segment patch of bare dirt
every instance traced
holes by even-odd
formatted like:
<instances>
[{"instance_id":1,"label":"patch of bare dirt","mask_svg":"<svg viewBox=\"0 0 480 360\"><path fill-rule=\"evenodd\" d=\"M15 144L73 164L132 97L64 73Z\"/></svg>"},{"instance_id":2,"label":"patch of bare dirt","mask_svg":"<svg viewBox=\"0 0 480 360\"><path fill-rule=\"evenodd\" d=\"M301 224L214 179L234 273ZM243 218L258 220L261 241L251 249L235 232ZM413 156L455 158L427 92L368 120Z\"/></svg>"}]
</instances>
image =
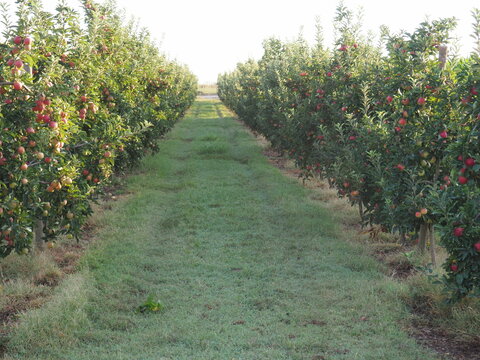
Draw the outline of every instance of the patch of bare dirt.
<instances>
[{"instance_id":1,"label":"patch of bare dirt","mask_svg":"<svg viewBox=\"0 0 480 360\"><path fill-rule=\"evenodd\" d=\"M418 342L424 346L432 349L445 359L466 360L480 360L480 339L473 341L466 341L453 336L444 330L436 328L428 324L416 323L414 322L411 330L411 334Z\"/></svg>"}]
</instances>

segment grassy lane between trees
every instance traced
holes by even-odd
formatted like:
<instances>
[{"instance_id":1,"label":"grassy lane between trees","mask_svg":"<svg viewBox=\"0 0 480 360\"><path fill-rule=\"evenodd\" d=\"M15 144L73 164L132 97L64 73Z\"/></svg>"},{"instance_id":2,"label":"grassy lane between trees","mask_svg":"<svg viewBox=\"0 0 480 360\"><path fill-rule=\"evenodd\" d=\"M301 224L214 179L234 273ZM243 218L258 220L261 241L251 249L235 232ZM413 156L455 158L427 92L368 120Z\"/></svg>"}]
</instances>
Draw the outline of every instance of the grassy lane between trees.
<instances>
[{"instance_id":1,"label":"grassy lane between trees","mask_svg":"<svg viewBox=\"0 0 480 360\"><path fill-rule=\"evenodd\" d=\"M70 276L58 287L52 300L43 308L26 313L9 341L5 359L119 359L176 359L397 359L436 359L430 352L421 348L404 331L408 314L398 297L405 287L382 274L381 266L360 247L347 241L329 211L309 198L309 190L283 175L265 159L256 140L232 117L218 100L198 100L188 114L160 144L160 153L145 159L139 173L127 179L127 190L132 193L97 220L101 228L94 243L83 257L80 272ZM151 296L163 305L162 311L140 313L135 310Z\"/></svg>"}]
</instances>

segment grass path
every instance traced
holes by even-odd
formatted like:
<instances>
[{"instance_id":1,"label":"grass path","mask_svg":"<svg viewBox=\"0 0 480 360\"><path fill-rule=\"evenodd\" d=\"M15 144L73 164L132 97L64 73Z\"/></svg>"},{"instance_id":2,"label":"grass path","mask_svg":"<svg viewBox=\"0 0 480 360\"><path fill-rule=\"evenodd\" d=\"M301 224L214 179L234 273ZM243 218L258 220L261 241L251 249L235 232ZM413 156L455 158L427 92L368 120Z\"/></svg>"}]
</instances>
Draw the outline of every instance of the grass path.
<instances>
[{"instance_id":1,"label":"grass path","mask_svg":"<svg viewBox=\"0 0 480 360\"><path fill-rule=\"evenodd\" d=\"M255 139L231 117L218 100L199 100L161 145L160 154L146 159L138 175L128 178L128 189L133 193L102 218L99 239L85 255L80 272L72 276L59 287L53 300L44 308L27 313L9 343L6 359L132 360L187 359L323 359L428 360L436 357L416 344L402 329L402 319L408 315L397 298L403 287L385 277L375 261L363 253L361 248L344 241L330 214L317 203L308 200L308 191L284 176L263 157ZM151 294L166 307L162 313L139 314L134 310Z\"/></svg>"}]
</instances>

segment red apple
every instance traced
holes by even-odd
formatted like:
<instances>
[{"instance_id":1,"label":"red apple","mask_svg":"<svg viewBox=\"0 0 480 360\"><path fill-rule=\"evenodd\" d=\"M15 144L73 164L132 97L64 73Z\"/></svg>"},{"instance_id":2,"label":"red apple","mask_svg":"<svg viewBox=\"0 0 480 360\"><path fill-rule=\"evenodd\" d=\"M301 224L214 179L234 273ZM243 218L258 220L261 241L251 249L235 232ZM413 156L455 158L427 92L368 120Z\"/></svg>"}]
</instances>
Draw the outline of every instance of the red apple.
<instances>
[{"instance_id":1,"label":"red apple","mask_svg":"<svg viewBox=\"0 0 480 360\"><path fill-rule=\"evenodd\" d=\"M386 99L387 103L389 104L393 101L393 97L391 96L387 96Z\"/></svg>"},{"instance_id":2,"label":"red apple","mask_svg":"<svg viewBox=\"0 0 480 360\"><path fill-rule=\"evenodd\" d=\"M58 128L58 123L54 121L50 121L48 125L49 125L50 128L54 129Z\"/></svg>"},{"instance_id":3,"label":"red apple","mask_svg":"<svg viewBox=\"0 0 480 360\"><path fill-rule=\"evenodd\" d=\"M467 178L463 176L459 176L458 178L458 182L463 185L468 183L468 178Z\"/></svg>"},{"instance_id":4,"label":"red apple","mask_svg":"<svg viewBox=\"0 0 480 360\"><path fill-rule=\"evenodd\" d=\"M405 126L407 123L406 119L402 118L400 118L398 122L400 124L398 125Z\"/></svg>"},{"instance_id":5,"label":"red apple","mask_svg":"<svg viewBox=\"0 0 480 360\"><path fill-rule=\"evenodd\" d=\"M475 165L475 159L471 158L466 158L464 162L467 167L471 167Z\"/></svg>"},{"instance_id":6,"label":"red apple","mask_svg":"<svg viewBox=\"0 0 480 360\"><path fill-rule=\"evenodd\" d=\"M422 97L420 97L419 99L418 97L417 104L420 105L424 105L426 103L426 99Z\"/></svg>"},{"instance_id":7,"label":"red apple","mask_svg":"<svg viewBox=\"0 0 480 360\"><path fill-rule=\"evenodd\" d=\"M445 131L441 131L439 134L440 137L442 138L446 138L448 137L448 133L444 130Z\"/></svg>"},{"instance_id":8,"label":"red apple","mask_svg":"<svg viewBox=\"0 0 480 360\"><path fill-rule=\"evenodd\" d=\"M401 101L403 105L408 105L410 103L409 99L402 99Z\"/></svg>"},{"instance_id":9,"label":"red apple","mask_svg":"<svg viewBox=\"0 0 480 360\"><path fill-rule=\"evenodd\" d=\"M14 81L13 84L13 88L16 90L21 90L23 88L23 84L22 83L18 81Z\"/></svg>"},{"instance_id":10,"label":"red apple","mask_svg":"<svg viewBox=\"0 0 480 360\"><path fill-rule=\"evenodd\" d=\"M17 45L21 44L23 40L23 38L22 37L17 35L17 37L16 35L13 39L13 42Z\"/></svg>"},{"instance_id":11,"label":"red apple","mask_svg":"<svg viewBox=\"0 0 480 360\"><path fill-rule=\"evenodd\" d=\"M465 229L462 227L456 227L455 229L454 227L453 233L455 237L459 237L463 236L464 232Z\"/></svg>"},{"instance_id":12,"label":"red apple","mask_svg":"<svg viewBox=\"0 0 480 360\"><path fill-rule=\"evenodd\" d=\"M451 264L450 267L451 271L455 272L458 271L458 265L456 264Z\"/></svg>"},{"instance_id":13,"label":"red apple","mask_svg":"<svg viewBox=\"0 0 480 360\"><path fill-rule=\"evenodd\" d=\"M478 242L473 245L476 251L479 252L480 252L480 242Z\"/></svg>"},{"instance_id":14,"label":"red apple","mask_svg":"<svg viewBox=\"0 0 480 360\"><path fill-rule=\"evenodd\" d=\"M28 169L28 165L25 163L20 166L20 170L25 171Z\"/></svg>"}]
</instances>

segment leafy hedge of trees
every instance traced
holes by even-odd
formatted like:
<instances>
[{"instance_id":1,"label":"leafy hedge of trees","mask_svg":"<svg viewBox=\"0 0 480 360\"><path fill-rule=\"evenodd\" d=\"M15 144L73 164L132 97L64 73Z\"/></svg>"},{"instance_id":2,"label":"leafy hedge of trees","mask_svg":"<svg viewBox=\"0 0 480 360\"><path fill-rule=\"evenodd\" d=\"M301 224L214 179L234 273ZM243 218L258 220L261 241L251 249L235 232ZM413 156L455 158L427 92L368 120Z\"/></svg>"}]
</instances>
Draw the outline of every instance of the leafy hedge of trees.
<instances>
[{"instance_id":1,"label":"leafy hedge of trees","mask_svg":"<svg viewBox=\"0 0 480 360\"><path fill-rule=\"evenodd\" d=\"M220 76L218 81L220 98L252 128L267 137L275 147L293 157L305 176L318 176L326 179L338 190L338 194L359 207L363 223L380 225L384 230L398 233L405 244L417 242L421 252L430 251L435 265L435 233L440 234L440 242L448 252L443 280L453 300L480 293L480 10L474 10L476 49L468 58L447 57L448 42L456 21L447 19L421 23L413 33L393 33L382 27L381 44L374 44L361 35L361 27L350 10L340 5L337 10L335 25L337 35L333 51L324 47L320 40L313 48L301 39L287 44L273 38L264 42L264 56L258 61L250 60L237 66L235 71Z\"/></svg>"},{"instance_id":2,"label":"leafy hedge of trees","mask_svg":"<svg viewBox=\"0 0 480 360\"><path fill-rule=\"evenodd\" d=\"M61 1L54 13L45 12L38 0L18 0L17 5L17 21L11 24L6 14L3 19L5 40L0 47L0 256L5 256L12 252L27 253L32 246L35 233L39 244L52 241L60 234L77 236L87 216L91 214L90 200L114 172L135 164L147 152L157 150L157 141L180 119L196 97L196 79L187 68L169 60L159 52L147 32L124 20L112 5L103 5L88 1L83 2L83 16Z\"/></svg>"}]
</instances>

